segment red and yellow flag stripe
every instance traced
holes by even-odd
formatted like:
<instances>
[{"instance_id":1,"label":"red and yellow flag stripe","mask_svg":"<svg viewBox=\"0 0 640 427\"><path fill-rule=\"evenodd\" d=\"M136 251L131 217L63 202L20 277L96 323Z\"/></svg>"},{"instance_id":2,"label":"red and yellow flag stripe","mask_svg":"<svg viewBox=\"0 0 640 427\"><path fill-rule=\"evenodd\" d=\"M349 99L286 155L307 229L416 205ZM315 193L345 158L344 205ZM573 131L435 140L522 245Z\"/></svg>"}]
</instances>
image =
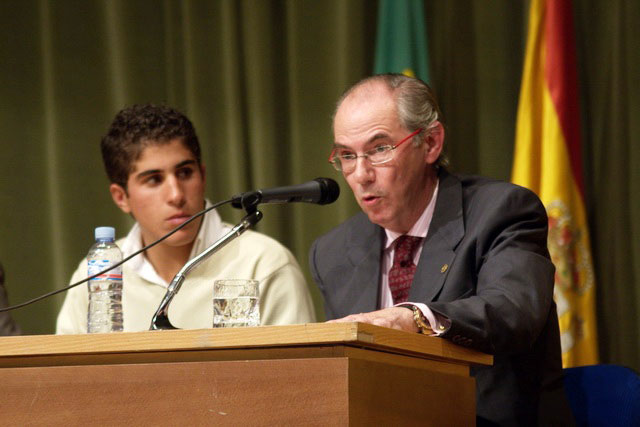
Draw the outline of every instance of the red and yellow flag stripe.
<instances>
[{"instance_id":1,"label":"red and yellow flag stripe","mask_svg":"<svg viewBox=\"0 0 640 427\"><path fill-rule=\"evenodd\" d=\"M514 183L530 188L537 193L546 207L549 218L549 250L556 269L554 297L557 304L560 326L564 367L593 364L598 362L595 308L595 286L584 200L578 85L572 7L570 0L531 0L526 55L517 116L516 139L512 177Z\"/></svg>"}]
</instances>

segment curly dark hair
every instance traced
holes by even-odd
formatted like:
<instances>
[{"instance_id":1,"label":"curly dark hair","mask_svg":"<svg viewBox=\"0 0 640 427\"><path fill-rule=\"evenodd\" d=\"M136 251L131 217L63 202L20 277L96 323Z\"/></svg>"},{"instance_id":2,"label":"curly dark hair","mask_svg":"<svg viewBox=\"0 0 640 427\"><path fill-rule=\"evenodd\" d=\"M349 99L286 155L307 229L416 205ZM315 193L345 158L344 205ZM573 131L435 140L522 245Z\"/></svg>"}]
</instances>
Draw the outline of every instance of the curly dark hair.
<instances>
[{"instance_id":1,"label":"curly dark hair","mask_svg":"<svg viewBox=\"0 0 640 427\"><path fill-rule=\"evenodd\" d=\"M185 115L171 107L151 104L135 105L123 109L117 113L106 134L101 141L101 150L105 169L110 181L121 186L126 190L128 178L133 169L133 165L140 157L144 149L150 145L159 145L166 144L177 138L181 139L186 148L190 150L200 165L201 161L201 150L194 126Z\"/></svg>"}]
</instances>

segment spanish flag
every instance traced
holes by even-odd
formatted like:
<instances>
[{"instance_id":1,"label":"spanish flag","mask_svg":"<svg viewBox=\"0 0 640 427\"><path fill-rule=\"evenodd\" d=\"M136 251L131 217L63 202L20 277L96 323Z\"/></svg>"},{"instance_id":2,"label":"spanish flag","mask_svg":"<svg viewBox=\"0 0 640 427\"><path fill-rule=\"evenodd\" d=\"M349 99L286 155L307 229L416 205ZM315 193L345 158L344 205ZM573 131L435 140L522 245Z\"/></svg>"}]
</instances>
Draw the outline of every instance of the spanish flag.
<instances>
[{"instance_id":1,"label":"spanish flag","mask_svg":"<svg viewBox=\"0 0 640 427\"><path fill-rule=\"evenodd\" d=\"M584 201L578 88L572 5L570 0L531 0L526 53L517 117L516 136L512 181L535 191L545 205L549 218L549 230L548 245L552 260L556 268L554 297L557 305L560 326L563 363L564 367L594 364L598 362L595 308L595 285Z\"/></svg>"},{"instance_id":2,"label":"spanish flag","mask_svg":"<svg viewBox=\"0 0 640 427\"><path fill-rule=\"evenodd\" d=\"M425 27L424 8L422 0L380 0L379 3L374 72L376 74L392 72L405 74L410 77L417 77L426 82L429 82L429 75L427 41Z\"/></svg>"}]
</instances>

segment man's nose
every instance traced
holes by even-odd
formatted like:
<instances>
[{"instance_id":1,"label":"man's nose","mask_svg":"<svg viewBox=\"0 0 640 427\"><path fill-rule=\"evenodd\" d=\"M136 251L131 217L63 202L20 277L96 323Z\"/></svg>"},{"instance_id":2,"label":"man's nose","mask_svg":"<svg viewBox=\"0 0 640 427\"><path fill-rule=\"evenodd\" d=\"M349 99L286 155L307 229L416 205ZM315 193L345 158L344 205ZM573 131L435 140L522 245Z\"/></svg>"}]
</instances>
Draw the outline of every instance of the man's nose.
<instances>
[{"instance_id":1,"label":"man's nose","mask_svg":"<svg viewBox=\"0 0 640 427\"><path fill-rule=\"evenodd\" d=\"M185 203L185 196L184 191L180 182L175 176L170 176L166 181L168 188L167 190L168 194L168 200L172 205L180 207Z\"/></svg>"},{"instance_id":2,"label":"man's nose","mask_svg":"<svg viewBox=\"0 0 640 427\"><path fill-rule=\"evenodd\" d=\"M373 181L375 173L374 168L366 157L362 156L357 158L356 161L355 168L353 172L354 177L359 184L367 183Z\"/></svg>"}]
</instances>

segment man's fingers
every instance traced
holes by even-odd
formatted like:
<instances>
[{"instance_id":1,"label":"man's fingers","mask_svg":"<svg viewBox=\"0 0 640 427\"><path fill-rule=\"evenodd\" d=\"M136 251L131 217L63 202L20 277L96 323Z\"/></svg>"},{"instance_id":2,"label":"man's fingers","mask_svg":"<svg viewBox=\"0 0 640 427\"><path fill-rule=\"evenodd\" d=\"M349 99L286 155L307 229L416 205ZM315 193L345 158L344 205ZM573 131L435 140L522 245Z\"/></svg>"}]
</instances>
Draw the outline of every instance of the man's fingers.
<instances>
[{"instance_id":1,"label":"man's fingers","mask_svg":"<svg viewBox=\"0 0 640 427\"><path fill-rule=\"evenodd\" d=\"M390 322L389 319L382 317L374 317L371 322L373 325L385 327L393 327Z\"/></svg>"},{"instance_id":2,"label":"man's fingers","mask_svg":"<svg viewBox=\"0 0 640 427\"><path fill-rule=\"evenodd\" d=\"M338 323L353 322L357 322L368 323L364 314L360 313L361 314L353 314L342 318L330 320L325 323Z\"/></svg>"},{"instance_id":3,"label":"man's fingers","mask_svg":"<svg viewBox=\"0 0 640 427\"><path fill-rule=\"evenodd\" d=\"M413 322L412 311L405 308L399 308L395 307L367 313L352 314L342 318L328 321L327 323L333 323L356 322L372 324L378 326L391 328L401 330L414 331L415 326Z\"/></svg>"}]
</instances>

